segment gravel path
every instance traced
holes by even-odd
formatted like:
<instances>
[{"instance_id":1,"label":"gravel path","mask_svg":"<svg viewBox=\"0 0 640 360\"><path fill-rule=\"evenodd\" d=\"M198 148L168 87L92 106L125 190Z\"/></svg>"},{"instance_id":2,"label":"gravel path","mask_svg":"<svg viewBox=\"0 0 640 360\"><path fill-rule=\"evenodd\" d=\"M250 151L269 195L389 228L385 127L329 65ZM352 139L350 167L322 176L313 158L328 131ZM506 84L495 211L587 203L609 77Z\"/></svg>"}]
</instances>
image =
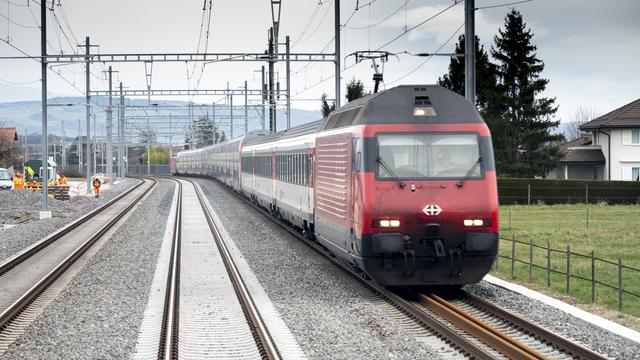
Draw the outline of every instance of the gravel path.
<instances>
[{"instance_id":1,"label":"gravel path","mask_svg":"<svg viewBox=\"0 0 640 360\"><path fill-rule=\"evenodd\" d=\"M543 303L483 281L478 284L465 286L464 289L508 310L514 311L520 316L581 344L597 352L616 359L640 359L640 344L613 334Z\"/></svg>"},{"instance_id":2,"label":"gravel path","mask_svg":"<svg viewBox=\"0 0 640 360\"><path fill-rule=\"evenodd\" d=\"M116 359L129 358L134 351L137 335L146 303L173 196L174 182L161 180L156 188L123 225L113 235L63 291L59 297L40 315L17 342L2 356L7 359Z\"/></svg>"},{"instance_id":3,"label":"gravel path","mask_svg":"<svg viewBox=\"0 0 640 360\"><path fill-rule=\"evenodd\" d=\"M110 191L106 192L99 198L80 196L72 197L69 201L50 200L51 219L37 220L42 201L41 194L25 190L11 191L0 191L0 224L11 223L15 222L15 217L19 217L26 221L5 230L0 230L0 261L13 255L68 223L85 214L138 183L137 179L127 178L113 184Z\"/></svg>"},{"instance_id":4,"label":"gravel path","mask_svg":"<svg viewBox=\"0 0 640 360\"><path fill-rule=\"evenodd\" d=\"M217 183L209 180L198 180L236 245L248 262L261 284L309 358L316 359L358 359L389 358L393 359L438 358L438 352L419 342L378 306L379 299L327 260L268 220L263 218Z\"/></svg>"}]
</instances>

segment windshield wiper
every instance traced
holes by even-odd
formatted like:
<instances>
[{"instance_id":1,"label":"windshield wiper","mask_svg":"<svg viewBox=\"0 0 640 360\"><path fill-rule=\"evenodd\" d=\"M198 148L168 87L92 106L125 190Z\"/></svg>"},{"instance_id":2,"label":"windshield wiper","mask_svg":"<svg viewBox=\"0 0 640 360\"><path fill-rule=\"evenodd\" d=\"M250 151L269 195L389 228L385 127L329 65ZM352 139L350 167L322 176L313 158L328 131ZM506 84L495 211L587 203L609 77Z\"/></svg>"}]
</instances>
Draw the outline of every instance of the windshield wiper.
<instances>
[{"instance_id":1,"label":"windshield wiper","mask_svg":"<svg viewBox=\"0 0 640 360\"><path fill-rule=\"evenodd\" d=\"M470 179L471 176L475 170L478 165L482 163L483 160L481 156L474 162L474 163L470 169L468 171L465 176L456 183L456 186L461 187L464 185L464 181Z\"/></svg>"},{"instance_id":2,"label":"windshield wiper","mask_svg":"<svg viewBox=\"0 0 640 360\"><path fill-rule=\"evenodd\" d=\"M406 185L402 182L398 176L383 159L379 156L376 158L376 162L382 166L399 184L400 188L404 188Z\"/></svg>"}]
</instances>

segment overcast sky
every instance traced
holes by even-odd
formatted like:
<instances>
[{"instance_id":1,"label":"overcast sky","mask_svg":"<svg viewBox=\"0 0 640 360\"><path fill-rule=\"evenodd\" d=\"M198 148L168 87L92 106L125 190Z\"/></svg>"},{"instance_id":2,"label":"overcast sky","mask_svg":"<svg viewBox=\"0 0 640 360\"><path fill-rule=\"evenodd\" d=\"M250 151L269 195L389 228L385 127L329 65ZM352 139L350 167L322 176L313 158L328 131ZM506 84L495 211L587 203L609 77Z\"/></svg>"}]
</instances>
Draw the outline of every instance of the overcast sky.
<instances>
[{"instance_id":1,"label":"overcast sky","mask_svg":"<svg viewBox=\"0 0 640 360\"><path fill-rule=\"evenodd\" d=\"M640 97L640 2L632 0L593 1L577 0L535 0L516 6L535 35L532 41L538 46L538 57L547 65L542 75L551 80L545 96L556 97L559 108L558 117L567 121L580 105L605 113ZM165 0L60 0L62 11L56 4L55 13L65 31L63 35L51 12L48 21L49 53L71 52L64 35L75 41L64 20L65 14L74 36L82 42L88 34L101 53L196 52L204 4L202 0L169 1ZM359 0L360 8L355 12L357 0L341 0L342 24L353 14L342 34L342 57L357 50L376 49L410 28L452 4L452 0L435 1L419 0L400 0ZM208 48L210 52L262 52L266 48L267 30L271 23L270 0L214 0ZM293 52L319 52L333 37L333 0L292 0L282 0L280 39L289 34L294 43ZM39 55L39 7L31 0L0 0L0 36L31 55ZM382 49L392 52L433 52L445 43L464 22L464 4L460 3ZM319 82L333 75L333 65L329 63L307 65L294 63L292 81L293 107L314 110L319 109L318 99L323 92L333 96L334 84L331 79ZM384 64L385 87L411 83L434 83L447 69L449 58L436 57L419 66L426 59L405 55ZM247 79L251 88L260 88L259 63L219 63L206 66L199 89L225 88L228 80L232 88L241 87ZM0 88L6 89L11 81L38 90L40 75L39 64L32 60L0 60ZM182 63L156 63L153 68L152 87L156 89L183 89L195 87L195 80L188 81L187 74L193 68ZM476 15L476 31L485 47L490 48L510 6L477 10ZM144 64L112 64L119 79L132 89L146 88ZM370 63L364 62L342 72L343 85L354 76L372 87ZM54 74L49 74L50 94L82 95L78 91ZM65 78L84 90L84 77L80 65L58 67ZM0 56L21 55L6 44L0 42ZM17 92L0 91L0 102L15 101ZM476 7L482 7L511 2L496 0L476 0ZM106 89L105 80L92 78L93 89ZM457 38L456 34L440 51L452 52ZM284 64L277 64L281 80L284 89ZM99 77L105 67L101 64L92 67ZM352 66L354 59L350 57L343 66ZM196 98L195 101L211 102L212 98ZM38 92L32 94L19 96L34 99ZM199 72L199 65L195 65L195 78Z\"/></svg>"}]
</instances>

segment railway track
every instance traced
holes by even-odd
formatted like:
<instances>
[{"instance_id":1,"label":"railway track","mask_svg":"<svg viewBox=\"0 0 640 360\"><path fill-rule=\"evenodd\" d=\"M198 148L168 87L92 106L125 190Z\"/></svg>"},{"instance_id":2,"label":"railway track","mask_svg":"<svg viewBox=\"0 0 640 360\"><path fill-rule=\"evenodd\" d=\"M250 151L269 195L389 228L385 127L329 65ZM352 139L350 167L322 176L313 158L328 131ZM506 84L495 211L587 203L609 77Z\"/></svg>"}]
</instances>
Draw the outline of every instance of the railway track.
<instances>
[{"instance_id":1,"label":"railway track","mask_svg":"<svg viewBox=\"0 0 640 360\"><path fill-rule=\"evenodd\" d=\"M52 301L63 286L58 280L64 280L67 271L99 240L106 234L137 204L156 186L157 180L143 179L140 183L101 206L39 241L0 264L0 345L0 355L13 342L39 313L35 308L41 310Z\"/></svg>"},{"instance_id":2,"label":"railway track","mask_svg":"<svg viewBox=\"0 0 640 360\"><path fill-rule=\"evenodd\" d=\"M160 359L227 357L274 359L280 359L280 355L236 265L205 202L200 187L190 180L177 180L179 184L171 251L158 353Z\"/></svg>"},{"instance_id":3,"label":"railway track","mask_svg":"<svg viewBox=\"0 0 640 360\"><path fill-rule=\"evenodd\" d=\"M459 292L450 302L437 293L426 292L422 293L409 288L388 288L375 283L359 270L335 257L320 244L307 238L284 223L274 220L266 210L252 203L231 189L227 189L233 194L267 218L277 224L285 230L305 243L376 293L385 300L429 331L434 333L460 351L476 359L514 358L521 359L605 359L603 356L584 347L523 319L482 299L467 293Z\"/></svg>"}]
</instances>

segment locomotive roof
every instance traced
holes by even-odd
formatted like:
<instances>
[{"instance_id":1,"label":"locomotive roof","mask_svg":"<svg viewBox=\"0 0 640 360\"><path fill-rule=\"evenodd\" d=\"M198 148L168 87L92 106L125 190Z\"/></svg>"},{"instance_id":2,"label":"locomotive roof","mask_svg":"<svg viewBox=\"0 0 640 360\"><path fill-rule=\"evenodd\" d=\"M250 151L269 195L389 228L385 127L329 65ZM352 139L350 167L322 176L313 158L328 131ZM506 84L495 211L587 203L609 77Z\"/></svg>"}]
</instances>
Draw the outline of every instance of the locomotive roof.
<instances>
[{"instance_id":1,"label":"locomotive roof","mask_svg":"<svg viewBox=\"0 0 640 360\"><path fill-rule=\"evenodd\" d=\"M474 105L458 94L438 85L402 85L352 101L330 115L323 124L322 131L346 126L368 124L391 124L396 123L413 124L470 123L483 123L482 119ZM432 107L436 113L432 116L414 116L413 111L416 106Z\"/></svg>"}]
</instances>

